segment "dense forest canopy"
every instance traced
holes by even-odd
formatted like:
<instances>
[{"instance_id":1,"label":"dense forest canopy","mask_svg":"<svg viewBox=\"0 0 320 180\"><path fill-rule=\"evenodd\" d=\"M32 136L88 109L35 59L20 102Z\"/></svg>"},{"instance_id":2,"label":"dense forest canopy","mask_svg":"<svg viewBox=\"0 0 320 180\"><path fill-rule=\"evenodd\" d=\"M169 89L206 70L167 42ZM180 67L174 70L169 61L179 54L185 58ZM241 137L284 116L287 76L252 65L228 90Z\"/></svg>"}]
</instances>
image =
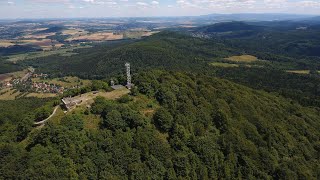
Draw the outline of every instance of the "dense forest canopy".
<instances>
[{"instance_id":1,"label":"dense forest canopy","mask_svg":"<svg viewBox=\"0 0 320 180\"><path fill-rule=\"evenodd\" d=\"M303 107L295 102L260 91L255 90L221 79L190 74L161 71L152 71L140 74L136 77L136 85L141 95L136 94L136 98L144 95L156 101L158 105L153 116L146 116L141 112L146 105L138 105L133 101L123 101L115 102L99 97L95 100L90 113L100 116L100 124L98 129L84 128L84 114L70 114L61 119L59 124L50 123L40 130L34 131L24 149L19 139L1 143L1 176L7 179L19 178L24 179L29 177L49 179L55 178L116 179L225 179L243 178L256 179L317 179L319 172L320 133L319 109Z\"/></svg>"}]
</instances>

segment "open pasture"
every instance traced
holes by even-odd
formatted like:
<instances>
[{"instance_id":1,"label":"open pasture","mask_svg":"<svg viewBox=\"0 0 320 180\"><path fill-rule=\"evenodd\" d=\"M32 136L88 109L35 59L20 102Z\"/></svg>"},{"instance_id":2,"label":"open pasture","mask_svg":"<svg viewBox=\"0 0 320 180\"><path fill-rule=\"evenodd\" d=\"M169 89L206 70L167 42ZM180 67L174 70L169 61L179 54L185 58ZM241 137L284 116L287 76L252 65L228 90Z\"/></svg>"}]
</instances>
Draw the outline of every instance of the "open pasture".
<instances>
[{"instance_id":1,"label":"open pasture","mask_svg":"<svg viewBox=\"0 0 320 180\"><path fill-rule=\"evenodd\" d=\"M239 56L232 56L224 59L226 60L236 62L250 63L253 62L258 61L257 57L250 55L243 55Z\"/></svg>"},{"instance_id":2,"label":"open pasture","mask_svg":"<svg viewBox=\"0 0 320 180\"><path fill-rule=\"evenodd\" d=\"M240 66L237 64L233 64L218 62L214 62L209 64L212 66L218 67L229 68L235 68Z\"/></svg>"}]
</instances>

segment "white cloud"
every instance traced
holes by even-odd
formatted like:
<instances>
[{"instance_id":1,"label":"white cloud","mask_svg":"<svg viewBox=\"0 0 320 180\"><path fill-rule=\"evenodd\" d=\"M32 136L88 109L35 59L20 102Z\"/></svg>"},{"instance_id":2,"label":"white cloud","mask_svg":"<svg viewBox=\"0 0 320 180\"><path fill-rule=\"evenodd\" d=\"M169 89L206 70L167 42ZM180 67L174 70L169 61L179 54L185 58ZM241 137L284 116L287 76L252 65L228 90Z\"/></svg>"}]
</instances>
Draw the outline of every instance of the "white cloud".
<instances>
[{"instance_id":1,"label":"white cloud","mask_svg":"<svg viewBox=\"0 0 320 180\"><path fill-rule=\"evenodd\" d=\"M157 1L152 1L151 4L154 5L159 5L159 2Z\"/></svg>"}]
</instances>

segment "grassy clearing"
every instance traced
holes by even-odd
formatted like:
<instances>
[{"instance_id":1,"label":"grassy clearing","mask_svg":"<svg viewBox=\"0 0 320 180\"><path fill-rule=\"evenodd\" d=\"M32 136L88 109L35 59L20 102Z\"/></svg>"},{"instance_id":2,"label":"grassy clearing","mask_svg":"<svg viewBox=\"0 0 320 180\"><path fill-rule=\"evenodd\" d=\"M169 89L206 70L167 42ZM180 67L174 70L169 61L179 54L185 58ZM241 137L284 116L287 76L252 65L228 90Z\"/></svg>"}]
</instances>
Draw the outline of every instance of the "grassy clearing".
<instances>
[{"instance_id":1,"label":"grassy clearing","mask_svg":"<svg viewBox=\"0 0 320 180\"><path fill-rule=\"evenodd\" d=\"M100 92L96 95L99 96L101 96L107 98L105 99L114 100L120 98L120 97L129 93L131 92L128 89L124 88L122 89L120 89L109 92Z\"/></svg>"},{"instance_id":2,"label":"grassy clearing","mask_svg":"<svg viewBox=\"0 0 320 180\"><path fill-rule=\"evenodd\" d=\"M60 107L59 107L54 115L50 120L50 122L51 122L56 125L60 124L60 120L65 116L64 110Z\"/></svg>"},{"instance_id":3,"label":"grassy clearing","mask_svg":"<svg viewBox=\"0 0 320 180\"><path fill-rule=\"evenodd\" d=\"M235 68L240 66L237 64L224 63L218 62L214 62L209 64L216 67L231 68Z\"/></svg>"},{"instance_id":4,"label":"grassy clearing","mask_svg":"<svg viewBox=\"0 0 320 180\"><path fill-rule=\"evenodd\" d=\"M43 98L47 98L56 97L57 95L58 94L50 93L30 93L25 96L27 97L32 97Z\"/></svg>"},{"instance_id":5,"label":"grassy clearing","mask_svg":"<svg viewBox=\"0 0 320 180\"><path fill-rule=\"evenodd\" d=\"M289 70L285 72L291 73L298 74L310 74L310 70Z\"/></svg>"},{"instance_id":6,"label":"grassy clearing","mask_svg":"<svg viewBox=\"0 0 320 180\"><path fill-rule=\"evenodd\" d=\"M133 101L129 102L129 106L133 109L137 110L138 111L142 114L147 117L152 117L152 116L155 112L160 106L157 102L156 100L148 98L147 96L141 94L133 98Z\"/></svg>"},{"instance_id":7,"label":"grassy clearing","mask_svg":"<svg viewBox=\"0 0 320 180\"><path fill-rule=\"evenodd\" d=\"M83 115L83 117L82 117L84 121L84 128L87 129L99 129L99 127L101 120L100 116L92 114L87 114L89 115Z\"/></svg>"},{"instance_id":8,"label":"grassy clearing","mask_svg":"<svg viewBox=\"0 0 320 180\"><path fill-rule=\"evenodd\" d=\"M253 62L258 61L257 57L249 55L243 55L239 56L234 56L226 58L224 59L226 60L234 62L240 62L249 63Z\"/></svg>"},{"instance_id":9,"label":"grassy clearing","mask_svg":"<svg viewBox=\"0 0 320 180\"><path fill-rule=\"evenodd\" d=\"M83 80L77 77L73 77L69 76L68 77L60 78L48 79L32 78L32 81L35 82L39 83L42 82L42 83L46 82L46 83L59 85L64 87L69 88L79 85L80 86L86 86L91 84L91 81L89 80Z\"/></svg>"}]
</instances>

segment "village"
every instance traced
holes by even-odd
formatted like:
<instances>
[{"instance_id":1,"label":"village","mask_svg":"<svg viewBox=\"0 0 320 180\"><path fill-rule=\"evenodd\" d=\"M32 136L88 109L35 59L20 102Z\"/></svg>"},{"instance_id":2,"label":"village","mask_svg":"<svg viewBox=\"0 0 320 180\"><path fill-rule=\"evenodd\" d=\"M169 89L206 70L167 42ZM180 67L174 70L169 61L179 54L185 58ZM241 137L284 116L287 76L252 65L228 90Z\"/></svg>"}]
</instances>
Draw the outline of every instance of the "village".
<instances>
[{"instance_id":1,"label":"village","mask_svg":"<svg viewBox=\"0 0 320 180\"><path fill-rule=\"evenodd\" d=\"M8 77L2 81L0 81L0 90L5 89L13 89L17 90L21 92L40 93L47 93L62 94L67 90L80 88L80 85L76 85L65 87L58 83L53 83L49 81L47 81L49 76L48 74L40 73L39 74L35 73L35 69L31 67L29 67L26 71L24 75L20 77L18 77L14 75L8 75ZM39 81L35 81L36 78Z\"/></svg>"}]
</instances>

